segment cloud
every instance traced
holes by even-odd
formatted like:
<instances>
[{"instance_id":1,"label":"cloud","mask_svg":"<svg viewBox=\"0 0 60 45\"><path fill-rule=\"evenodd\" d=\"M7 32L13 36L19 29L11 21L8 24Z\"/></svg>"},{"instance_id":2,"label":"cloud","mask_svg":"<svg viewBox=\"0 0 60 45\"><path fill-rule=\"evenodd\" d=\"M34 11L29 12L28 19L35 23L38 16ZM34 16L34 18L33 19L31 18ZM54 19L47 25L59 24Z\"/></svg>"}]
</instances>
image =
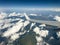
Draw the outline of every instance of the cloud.
<instances>
[{"instance_id":1,"label":"cloud","mask_svg":"<svg viewBox=\"0 0 60 45\"><path fill-rule=\"evenodd\" d=\"M26 33L26 29L24 32L20 32L19 34L22 35Z\"/></svg>"},{"instance_id":2,"label":"cloud","mask_svg":"<svg viewBox=\"0 0 60 45\"><path fill-rule=\"evenodd\" d=\"M35 24L37 23L32 23L30 27L30 30Z\"/></svg>"},{"instance_id":3,"label":"cloud","mask_svg":"<svg viewBox=\"0 0 60 45\"><path fill-rule=\"evenodd\" d=\"M44 45L44 42L42 37L40 36L41 37L36 36L37 44L38 45Z\"/></svg>"},{"instance_id":4,"label":"cloud","mask_svg":"<svg viewBox=\"0 0 60 45\"><path fill-rule=\"evenodd\" d=\"M17 16L16 12L12 12L14 13L10 13L9 16Z\"/></svg>"},{"instance_id":5,"label":"cloud","mask_svg":"<svg viewBox=\"0 0 60 45\"><path fill-rule=\"evenodd\" d=\"M45 37L48 35L49 31L47 30L41 30L39 34L40 36Z\"/></svg>"},{"instance_id":6,"label":"cloud","mask_svg":"<svg viewBox=\"0 0 60 45\"><path fill-rule=\"evenodd\" d=\"M19 13L14 12L12 13L11 14L10 12L9 17L12 16L18 16L23 17L25 15L23 13Z\"/></svg>"},{"instance_id":7,"label":"cloud","mask_svg":"<svg viewBox=\"0 0 60 45\"><path fill-rule=\"evenodd\" d=\"M30 22L29 21L25 21L24 23L24 27L27 26Z\"/></svg>"},{"instance_id":8,"label":"cloud","mask_svg":"<svg viewBox=\"0 0 60 45\"><path fill-rule=\"evenodd\" d=\"M3 20L0 20L0 25L4 25L2 24L6 21Z\"/></svg>"},{"instance_id":9,"label":"cloud","mask_svg":"<svg viewBox=\"0 0 60 45\"><path fill-rule=\"evenodd\" d=\"M14 41L19 38L19 34L16 34L12 35L10 39Z\"/></svg>"},{"instance_id":10,"label":"cloud","mask_svg":"<svg viewBox=\"0 0 60 45\"><path fill-rule=\"evenodd\" d=\"M3 29L11 26L15 24L13 23L9 23L13 20L6 19L2 19L4 20L0 20L0 26L1 28L0 29ZM7 22L7 20L8 20L8 21Z\"/></svg>"},{"instance_id":11,"label":"cloud","mask_svg":"<svg viewBox=\"0 0 60 45\"><path fill-rule=\"evenodd\" d=\"M17 15L21 15L21 13L17 13Z\"/></svg>"},{"instance_id":12,"label":"cloud","mask_svg":"<svg viewBox=\"0 0 60 45\"><path fill-rule=\"evenodd\" d=\"M60 31L58 32L57 33L57 34L60 39Z\"/></svg>"},{"instance_id":13,"label":"cloud","mask_svg":"<svg viewBox=\"0 0 60 45\"><path fill-rule=\"evenodd\" d=\"M31 22L28 21L25 21L25 22L21 22L24 21L24 20L21 19L20 18L16 18L16 19L11 19L10 18L5 20L5 19L3 20L3 18L5 18L7 14L6 14L2 12L2 13L0 13L0 14L2 18L1 18L2 20L0 20L0 29L3 29L3 28L9 27L8 30L3 33L3 35L2 35L3 37L9 37L9 35L11 40L15 41L17 39L20 37L20 35L22 35L25 34L26 32L29 32L29 30L28 31L24 30L24 32L18 32L18 31L20 31L20 29L23 30L21 28L26 27L28 24L30 24ZM36 40L37 40L37 42L40 42L40 44L43 44L43 41L44 41L42 37L46 37L48 35L49 32L48 30L40 30L40 28L39 27L34 27L33 31L37 34L39 34L39 37L38 36L36 36ZM17 16L21 14L19 12L18 15L17 14L16 12L11 13L10 16ZM15 20L20 20L16 24L13 24L9 22L15 21ZM60 21L60 17L59 16L57 16L54 18L55 20ZM36 26L35 23L32 23L30 27L30 30L33 26ZM44 26L44 27L47 26L45 24L40 25L41 27ZM60 32L57 33L58 37L60 37ZM13 25L13 27L10 27L11 25ZM50 38L50 39L53 39L53 37ZM18 33L16 33L17 31ZM2 26L2 25L4 25ZM7 21L8 20L8 21ZM4 23L4 24L3 23Z\"/></svg>"},{"instance_id":14,"label":"cloud","mask_svg":"<svg viewBox=\"0 0 60 45\"><path fill-rule=\"evenodd\" d=\"M6 27L9 27L10 25L9 21L8 21L4 19L2 20L1 18L0 23L0 29L2 29ZM11 25L12 25L12 24L11 23Z\"/></svg>"},{"instance_id":15,"label":"cloud","mask_svg":"<svg viewBox=\"0 0 60 45\"><path fill-rule=\"evenodd\" d=\"M36 27L32 30L37 34L41 33L40 32L40 28L38 27Z\"/></svg>"},{"instance_id":16,"label":"cloud","mask_svg":"<svg viewBox=\"0 0 60 45\"><path fill-rule=\"evenodd\" d=\"M37 34L38 34L43 37L46 37L48 35L49 31L47 30L40 30L40 28L39 27L35 27L33 31Z\"/></svg>"},{"instance_id":17,"label":"cloud","mask_svg":"<svg viewBox=\"0 0 60 45\"><path fill-rule=\"evenodd\" d=\"M38 42L39 42L43 41L43 38L41 37L36 36L37 43Z\"/></svg>"},{"instance_id":18,"label":"cloud","mask_svg":"<svg viewBox=\"0 0 60 45\"><path fill-rule=\"evenodd\" d=\"M14 25L14 24L7 23L5 24L1 27L3 29Z\"/></svg>"},{"instance_id":19,"label":"cloud","mask_svg":"<svg viewBox=\"0 0 60 45\"><path fill-rule=\"evenodd\" d=\"M29 10L36 11L34 10L43 11L41 10L50 11L54 11L59 12L60 10L60 8L21 8L25 10Z\"/></svg>"},{"instance_id":20,"label":"cloud","mask_svg":"<svg viewBox=\"0 0 60 45\"><path fill-rule=\"evenodd\" d=\"M29 14L32 16L37 16L37 14Z\"/></svg>"},{"instance_id":21,"label":"cloud","mask_svg":"<svg viewBox=\"0 0 60 45\"><path fill-rule=\"evenodd\" d=\"M60 22L60 17L59 16L55 16L54 19L59 22Z\"/></svg>"},{"instance_id":22,"label":"cloud","mask_svg":"<svg viewBox=\"0 0 60 45\"><path fill-rule=\"evenodd\" d=\"M14 41L20 37L20 35L22 35L26 33L26 29L24 32L14 33L16 34L11 35L10 39L13 41Z\"/></svg>"},{"instance_id":23,"label":"cloud","mask_svg":"<svg viewBox=\"0 0 60 45\"><path fill-rule=\"evenodd\" d=\"M6 31L3 33L3 37L8 37L13 34L17 32L22 28L23 24L24 23L20 21L15 24L17 25L15 25L11 28L10 28Z\"/></svg>"},{"instance_id":24,"label":"cloud","mask_svg":"<svg viewBox=\"0 0 60 45\"><path fill-rule=\"evenodd\" d=\"M51 14L47 17L53 17L53 15Z\"/></svg>"},{"instance_id":25,"label":"cloud","mask_svg":"<svg viewBox=\"0 0 60 45\"><path fill-rule=\"evenodd\" d=\"M40 27L46 27L46 25L45 24L41 24L41 25L38 26Z\"/></svg>"},{"instance_id":26,"label":"cloud","mask_svg":"<svg viewBox=\"0 0 60 45\"><path fill-rule=\"evenodd\" d=\"M51 36L49 40L51 40L55 38Z\"/></svg>"},{"instance_id":27,"label":"cloud","mask_svg":"<svg viewBox=\"0 0 60 45\"><path fill-rule=\"evenodd\" d=\"M6 17L7 17L7 13L1 12L0 15L0 19L2 19Z\"/></svg>"}]
</instances>

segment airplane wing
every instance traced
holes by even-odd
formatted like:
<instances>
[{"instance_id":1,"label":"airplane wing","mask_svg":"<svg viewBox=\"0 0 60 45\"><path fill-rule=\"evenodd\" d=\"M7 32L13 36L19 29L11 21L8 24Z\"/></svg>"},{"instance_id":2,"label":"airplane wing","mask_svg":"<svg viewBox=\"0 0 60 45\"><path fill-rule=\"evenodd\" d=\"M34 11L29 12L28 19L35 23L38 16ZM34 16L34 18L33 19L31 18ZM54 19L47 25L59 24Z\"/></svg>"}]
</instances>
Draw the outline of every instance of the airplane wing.
<instances>
[{"instance_id":1,"label":"airplane wing","mask_svg":"<svg viewBox=\"0 0 60 45\"><path fill-rule=\"evenodd\" d=\"M28 21L39 23L50 25L59 27L60 29L60 22L54 21L48 21L40 20L30 19L26 13L24 13L25 16Z\"/></svg>"}]
</instances>

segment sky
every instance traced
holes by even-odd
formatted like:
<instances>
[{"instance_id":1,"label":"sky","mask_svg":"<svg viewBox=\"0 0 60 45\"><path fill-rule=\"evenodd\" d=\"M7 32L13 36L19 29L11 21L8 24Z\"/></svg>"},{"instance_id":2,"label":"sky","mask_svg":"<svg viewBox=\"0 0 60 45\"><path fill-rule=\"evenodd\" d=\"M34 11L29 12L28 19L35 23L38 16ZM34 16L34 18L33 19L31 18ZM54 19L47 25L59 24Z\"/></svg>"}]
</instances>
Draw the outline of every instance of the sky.
<instances>
[{"instance_id":1,"label":"sky","mask_svg":"<svg viewBox=\"0 0 60 45\"><path fill-rule=\"evenodd\" d=\"M27 8L25 7L30 8L43 8L50 7L48 8L55 7L53 8L58 7L60 7L60 0L0 0L0 7L7 7L5 8L10 7L17 7L15 8L19 7L23 8L21 7Z\"/></svg>"}]
</instances>

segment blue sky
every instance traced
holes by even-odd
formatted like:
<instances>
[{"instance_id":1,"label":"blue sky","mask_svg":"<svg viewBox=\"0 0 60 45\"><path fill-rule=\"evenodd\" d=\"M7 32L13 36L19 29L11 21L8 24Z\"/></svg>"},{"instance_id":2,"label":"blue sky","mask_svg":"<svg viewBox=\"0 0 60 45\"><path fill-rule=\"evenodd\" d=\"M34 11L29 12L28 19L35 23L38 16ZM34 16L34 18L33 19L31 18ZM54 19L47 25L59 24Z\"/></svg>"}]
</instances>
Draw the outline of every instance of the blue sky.
<instances>
[{"instance_id":1,"label":"blue sky","mask_svg":"<svg viewBox=\"0 0 60 45\"><path fill-rule=\"evenodd\" d=\"M53 7L60 7L60 0L0 0L0 7L22 7L35 8L40 8Z\"/></svg>"}]
</instances>

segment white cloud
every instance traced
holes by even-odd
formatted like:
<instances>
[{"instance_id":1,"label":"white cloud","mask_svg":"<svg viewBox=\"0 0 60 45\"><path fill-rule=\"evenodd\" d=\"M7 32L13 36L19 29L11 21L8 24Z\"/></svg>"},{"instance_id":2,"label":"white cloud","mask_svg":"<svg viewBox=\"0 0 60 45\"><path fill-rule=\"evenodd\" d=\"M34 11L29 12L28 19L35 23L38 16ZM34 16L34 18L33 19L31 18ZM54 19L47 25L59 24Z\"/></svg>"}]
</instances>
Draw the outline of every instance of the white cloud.
<instances>
[{"instance_id":1,"label":"white cloud","mask_svg":"<svg viewBox=\"0 0 60 45\"><path fill-rule=\"evenodd\" d=\"M45 37L48 35L49 31L47 30L41 30L39 34L40 36Z\"/></svg>"},{"instance_id":2,"label":"white cloud","mask_svg":"<svg viewBox=\"0 0 60 45\"><path fill-rule=\"evenodd\" d=\"M46 27L46 25L44 24L42 24L38 26L42 27Z\"/></svg>"},{"instance_id":3,"label":"white cloud","mask_svg":"<svg viewBox=\"0 0 60 45\"><path fill-rule=\"evenodd\" d=\"M47 17L53 17L53 15L51 14Z\"/></svg>"},{"instance_id":4,"label":"white cloud","mask_svg":"<svg viewBox=\"0 0 60 45\"><path fill-rule=\"evenodd\" d=\"M41 37L36 36L37 43L38 42L39 42L43 41L43 38Z\"/></svg>"},{"instance_id":5,"label":"white cloud","mask_svg":"<svg viewBox=\"0 0 60 45\"><path fill-rule=\"evenodd\" d=\"M12 34L10 38L13 42L14 41L20 37L20 35L22 35L26 33L26 29L24 32L14 33L13 36Z\"/></svg>"},{"instance_id":6,"label":"white cloud","mask_svg":"<svg viewBox=\"0 0 60 45\"><path fill-rule=\"evenodd\" d=\"M28 25L30 22L29 21L21 22L25 20L20 19L8 19L6 20L0 20L0 29L3 28L10 27L12 25L14 26L11 28L7 28L9 29L5 32L4 32L2 36L4 37L8 37L11 36L11 38L10 39L14 41L15 40L19 38L19 35L22 35L26 33L26 32L29 32L29 30L27 31L26 30L23 32L15 33L18 32L24 25L24 27ZM37 37L36 38L37 42L43 41L43 38L41 37L46 37L48 35L49 31L47 30L40 30L40 28L39 27L35 27L33 30L35 33L40 35L40 37L35 36ZM17 20L21 20L19 21L15 24L12 24L9 22L14 21ZM11 14L9 15L12 16L18 15L17 14L15 12ZM60 20L60 17L58 16L55 17L56 20L60 21L59 18ZM34 23L32 23L30 27L30 29L36 24ZM58 37L60 37L60 32L57 33ZM47 25L43 24L41 25L39 25L45 27ZM2 15L8 15L3 13L2 13ZM1 16L4 17L0 19L2 19L6 16ZM2 25L4 24L2 23L5 23L3 27ZM54 39L52 37L49 39ZM18 13L19 16L21 14ZM14 15L12 15L12 14L13 14ZM7 20L8 20L8 21L7 22ZM1 27L1 26L2 26L2 27Z\"/></svg>"},{"instance_id":7,"label":"white cloud","mask_svg":"<svg viewBox=\"0 0 60 45\"><path fill-rule=\"evenodd\" d=\"M0 26L1 28L0 29L7 27L10 25L9 21L2 19L0 21Z\"/></svg>"},{"instance_id":8,"label":"white cloud","mask_svg":"<svg viewBox=\"0 0 60 45\"><path fill-rule=\"evenodd\" d=\"M37 26L36 29L35 27L33 31L37 34L38 34L43 37L46 37L47 36L49 31L47 30L40 30L39 26L38 28Z\"/></svg>"},{"instance_id":9,"label":"white cloud","mask_svg":"<svg viewBox=\"0 0 60 45\"><path fill-rule=\"evenodd\" d=\"M37 23L32 23L30 27L30 30L35 24Z\"/></svg>"},{"instance_id":10,"label":"white cloud","mask_svg":"<svg viewBox=\"0 0 60 45\"><path fill-rule=\"evenodd\" d=\"M29 21L25 21L24 23L24 27L27 26L30 22Z\"/></svg>"},{"instance_id":11,"label":"white cloud","mask_svg":"<svg viewBox=\"0 0 60 45\"><path fill-rule=\"evenodd\" d=\"M4 21L4 20L0 20L0 24L5 22Z\"/></svg>"},{"instance_id":12,"label":"white cloud","mask_svg":"<svg viewBox=\"0 0 60 45\"><path fill-rule=\"evenodd\" d=\"M51 36L50 39L50 40L55 38Z\"/></svg>"},{"instance_id":13,"label":"white cloud","mask_svg":"<svg viewBox=\"0 0 60 45\"><path fill-rule=\"evenodd\" d=\"M0 26L1 28L0 29L3 29L11 26L15 24L9 22L13 21L8 19L2 19L4 20L0 20Z\"/></svg>"},{"instance_id":14,"label":"white cloud","mask_svg":"<svg viewBox=\"0 0 60 45\"><path fill-rule=\"evenodd\" d=\"M19 38L19 34L13 34L10 39L14 41Z\"/></svg>"},{"instance_id":15,"label":"white cloud","mask_svg":"<svg viewBox=\"0 0 60 45\"><path fill-rule=\"evenodd\" d=\"M9 16L17 16L16 12L12 12L14 13L10 13Z\"/></svg>"},{"instance_id":16,"label":"white cloud","mask_svg":"<svg viewBox=\"0 0 60 45\"><path fill-rule=\"evenodd\" d=\"M22 35L26 33L26 29L24 32L20 32L19 34Z\"/></svg>"},{"instance_id":17,"label":"white cloud","mask_svg":"<svg viewBox=\"0 0 60 45\"><path fill-rule=\"evenodd\" d=\"M14 24L7 23L5 24L1 27L3 29L14 25Z\"/></svg>"},{"instance_id":18,"label":"white cloud","mask_svg":"<svg viewBox=\"0 0 60 45\"><path fill-rule=\"evenodd\" d=\"M29 14L32 16L37 16L37 14Z\"/></svg>"},{"instance_id":19,"label":"white cloud","mask_svg":"<svg viewBox=\"0 0 60 45\"><path fill-rule=\"evenodd\" d=\"M41 33L40 32L40 28L38 27L36 27L32 30L37 34Z\"/></svg>"},{"instance_id":20,"label":"white cloud","mask_svg":"<svg viewBox=\"0 0 60 45\"><path fill-rule=\"evenodd\" d=\"M26 31L29 32L31 30Z\"/></svg>"},{"instance_id":21,"label":"white cloud","mask_svg":"<svg viewBox=\"0 0 60 45\"><path fill-rule=\"evenodd\" d=\"M39 11L43 10L50 11L56 11L56 12L60 11L60 8L23 8L21 9L28 10L34 10L32 11L36 10L40 10Z\"/></svg>"},{"instance_id":22,"label":"white cloud","mask_svg":"<svg viewBox=\"0 0 60 45\"><path fill-rule=\"evenodd\" d=\"M17 15L21 15L21 13L17 13Z\"/></svg>"},{"instance_id":23,"label":"white cloud","mask_svg":"<svg viewBox=\"0 0 60 45\"><path fill-rule=\"evenodd\" d=\"M50 10L54 11L58 11L56 12L60 11L60 8L54 8Z\"/></svg>"},{"instance_id":24,"label":"white cloud","mask_svg":"<svg viewBox=\"0 0 60 45\"><path fill-rule=\"evenodd\" d=\"M42 24L38 26L42 29L44 29L45 26L46 28L46 25L44 24Z\"/></svg>"},{"instance_id":25,"label":"white cloud","mask_svg":"<svg viewBox=\"0 0 60 45\"><path fill-rule=\"evenodd\" d=\"M57 33L57 34L60 39L60 31L58 32Z\"/></svg>"},{"instance_id":26,"label":"white cloud","mask_svg":"<svg viewBox=\"0 0 60 45\"><path fill-rule=\"evenodd\" d=\"M15 24L17 25L15 25L11 28L9 29L5 32L3 34L4 37L8 37L13 34L17 32L22 28L23 24L24 23L20 21Z\"/></svg>"},{"instance_id":27,"label":"white cloud","mask_svg":"<svg viewBox=\"0 0 60 45\"><path fill-rule=\"evenodd\" d=\"M38 45L44 45L44 42L42 37L40 37L36 36L37 44Z\"/></svg>"},{"instance_id":28,"label":"white cloud","mask_svg":"<svg viewBox=\"0 0 60 45\"><path fill-rule=\"evenodd\" d=\"M60 22L60 17L59 16L55 16L54 19L59 22Z\"/></svg>"},{"instance_id":29,"label":"white cloud","mask_svg":"<svg viewBox=\"0 0 60 45\"><path fill-rule=\"evenodd\" d=\"M26 33L26 31L22 32L16 33L12 35L11 35L10 39L13 41L14 41L20 37L20 35L22 35Z\"/></svg>"},{"instance_id":30,"label":"white cloud","mask_svg":"<svg viewBox=\"0 0 60 45\"><path fill-rule=\"evenodd\" d=\"M6 13L2 12L0 14L0 19L2 19L6 17L8 15Z\"/></svg>"},{"instance_id":31,"label":"white cloud","mask_svg":"<svg viewBox=\"0 0 60 45\"><path fill-rule=\"evenodd\" d=\"M12 16L16 16L23 17L25 15L23 13L19 13L13 12L14 13L10 13L9 16L9 17Z\"/></svg>"}]
</instances>

